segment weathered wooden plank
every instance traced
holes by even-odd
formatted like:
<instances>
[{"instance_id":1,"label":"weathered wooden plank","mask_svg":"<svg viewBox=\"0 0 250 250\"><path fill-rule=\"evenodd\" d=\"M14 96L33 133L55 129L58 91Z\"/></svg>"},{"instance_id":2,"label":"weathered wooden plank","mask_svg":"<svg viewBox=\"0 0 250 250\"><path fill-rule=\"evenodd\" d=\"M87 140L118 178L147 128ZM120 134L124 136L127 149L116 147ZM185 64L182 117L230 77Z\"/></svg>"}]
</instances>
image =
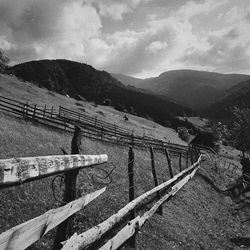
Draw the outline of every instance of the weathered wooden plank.
<instances>
[{"instance_id":1,"label":"weathered wooden plank","mask_svg":"<svg viewBox=\"0 0 250 250\"><path fill-rule=\"evenodd\" d=\"M59 208L50 210L42 215L21 224L1 234L0 235L0 250L6 250L19 249L21 250L26 248L38 240L49 231L55 227L73 214L80 210L105 191L106 187L92 193L86 195Z\"/></svg>"},{"instance_id":2,"label":"weathered wooden plank","mask_svg":"<svg viewBox=\"0 0 250 250\"><path fill-rule=\"evenodd\" d=\"M151 209L143 214L142 216L138 216L133 220L131 221L123 228L111 239L105 243L102 247L99 248L99 250L114 250L118 248L123 244L131 237L135 234L136 231L142 228L142 227L149 218L153 216L153 215L165 201L176 194L188 181L193 175L196 171L198 169L194 169L193 172L185 177L179 182L173 186L170 192L157 201ZM72 243L70 244L74 246Z\"/></svg>"},{"instance_id":3,"label":"weathered wooden plank","mask_svg":"<svg viewBox=\"0 0 250 250\"><path fill-rule=\"evenodd\" d=\"M107 162L108 158L107 154L99 155L81 155L77 154L75 155L63 155L43 156L33 157L15 158L0 160L0 187L7 186L12 186L17 185L30 180L41 178L61 172L78 168L82 168L101 163Z\"/></svg>"},{"instance_id":4,"label":"weathered wooden plank","mask_svg":"<svg viewBox=\"0 0 250 250\"><path fill-rule=\"evenodd\" d=\"M197 168L201 159L201 155L198 160L198 161L188 168L184 170L180 173L176 175L171 179L163 183L138 197L118 211L116 214L114 214L110 217L101 223L94 227L77 236L75 241L77 245L78 249L83 249L83 248L88 246L97 240L101 238L102 235L110 230L114 225L120 221L133 209L145 199L156 192L163 189L164 188L168 187L170 185L182 176L186 174L188 172L192 170ZM66 250L66 247L62 249Z\"/></svg>"}]
</instances>

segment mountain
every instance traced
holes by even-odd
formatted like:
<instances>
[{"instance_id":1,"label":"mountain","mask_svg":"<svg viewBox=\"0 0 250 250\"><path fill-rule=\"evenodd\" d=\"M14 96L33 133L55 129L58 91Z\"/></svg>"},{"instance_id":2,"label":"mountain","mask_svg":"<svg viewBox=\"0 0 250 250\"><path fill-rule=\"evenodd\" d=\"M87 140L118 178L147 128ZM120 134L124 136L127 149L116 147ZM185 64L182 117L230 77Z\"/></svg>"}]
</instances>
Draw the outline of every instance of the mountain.
<instances>
[{"instance_id":1,"label":"mountain","mask_svg":"<svg viewBox=\"0 0 250 250\"><path fill-rule=\"evenodd\" d=\"M248 80L239 83L227 90L224 96L218 101L210 106L204 113L207 116L211 118L218 119L229 119L233 116L232 115L231 109L235 106L239 107L240 108L250 108L250 80Z\"/></svg>"},{"instance_id":2,"label":"mountain","mask_svg":"<svg viewBox=\"0 0 250 250\"><path fill-rule=\"evenodd\" d=\"M77 99L80 95L90 101L94 101L99 104L102 104L105 100L109 99L108 103L110 103L118 109L142 116L151 118L164 125L169 123L176 115L191 114L191 110L189 109L156 96L139 90L134 87L129 87L124 85L113 77L108 73L104 71L98 71L91 66L86 64L65 60L42 60L38 61L32 61L13 66L9 69L9 73L13 74L22 79L33 83L37 85L62 94L71 96Z\"/></svg>"},{"instance_id":3,"label":"mountain","mask_svg":"<svg viewBox=\"0 0 250 250\"><path fill-rule=\"evenodd\" d=\"M133 83L133 78L124 76L118 75L118 79L123 83L132 85L136 87L148 90L156 94L159 94L166 97L167 99L174 100L180 104L200 111L206 108L210 105L224 96L226 90L239 82L244 81L250 79L250 75L232 74L222 74L218 73L201 71L189 70L175 70L171 71L165 72L156 77L141 80L136 78Z\"/></svg>"},{"instance_id":4,"label":"mountain","mask_svg":"<svg viewBox=\"0 0 250 250\"><path fill-rule=\"evenodd\" d=\"M125 85L128 86L128 85L132 86L137 87L137 84L138 86L140 82L144 80L142 79L133 77L121 74L119 74L111 73L112 76L116 79L121 82Z\"/></svg>"}]
</instances>

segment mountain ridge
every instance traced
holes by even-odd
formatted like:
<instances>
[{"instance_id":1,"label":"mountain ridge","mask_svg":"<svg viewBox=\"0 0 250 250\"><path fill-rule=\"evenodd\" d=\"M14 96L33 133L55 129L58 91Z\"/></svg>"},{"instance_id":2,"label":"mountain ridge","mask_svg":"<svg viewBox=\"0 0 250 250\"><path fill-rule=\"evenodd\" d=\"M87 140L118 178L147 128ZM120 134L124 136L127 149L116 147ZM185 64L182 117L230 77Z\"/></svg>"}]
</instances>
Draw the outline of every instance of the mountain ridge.
<instances>
[{"instance_id":1,"label":"mountain ridge","mask_svg":"<svg viewBox=\"0 0 250 250\"><path fill-rule=\"evenodd\" d=\"M132 87L127 87L113 77L107 72L97 70L91 66L86 64L60 59L57 60L45 60L33 61L20 64L14 66L9 69L9 73L13 74L26 81L32 82L40 87L44 87L64 95L69 95L77 99L79 95L85 98L89 101L94 101L99 104L103 104L106 99L110 99L114 106L123 110L146 117L149 117L164 125L169 123L169 121L174 119L175 116L186 114L192 114L190 109L156 96L157 95L146 93Z\"/></svg>"},{"instance_id":2,"label":"mountain ridge","mask_svg":"<svg viewBox=\"0 0 250 250\"><path fill-rule=\"evenodd\" d=\"M138 88L145 89L150 91L156 94L160 94L168 99L174 100L178 103L196 110L200 111L205 109L225 95L225 90L228 89L239 82L250 79L250 75L238 74L225 74L214 72L201 71L184 69L185 70L174 70L161 73L159 76L151 78L138 80L133 84L130 77L130 84ZM126 81L123 80L125 77L123 74L123 79L118 75L118 80L126 84Z\"/></svg>"},{"instance_id":3,"label":"mountain ridge","mask_svg":"<svg viewBox=\"0 0 250 250\"><path fill-rule=\"evenodd\" d=\"M235 107L242 108L240 109L246 108L250 108L250 79L245 81L244 81L237 84L232 87L226 91L225 95L219 100L213 104L207 109L204 111L204 115L205 115L211 118L216 119L230 120L232 117L232 108Z\"/></svg>"}]
</instances>

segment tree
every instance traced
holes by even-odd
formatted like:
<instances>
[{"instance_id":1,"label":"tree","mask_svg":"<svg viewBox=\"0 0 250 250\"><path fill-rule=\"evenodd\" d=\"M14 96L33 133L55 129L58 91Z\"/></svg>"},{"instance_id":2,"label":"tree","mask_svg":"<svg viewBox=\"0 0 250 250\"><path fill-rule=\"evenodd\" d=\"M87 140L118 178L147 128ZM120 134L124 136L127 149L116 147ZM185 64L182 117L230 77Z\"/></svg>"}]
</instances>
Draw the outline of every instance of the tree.
<instances>
[{"instance_id":1,"label":"tree","mask_svg":"<svg viewBox=\"0 0 250 250\"><path fill-rule=\"evenodd\" d=\"M229 134L228 136L230 141L231 141L234 147L241 151L242 151L243 157L245 157L245 153L250 151L250 109L246 108L240 109L236 107L234 107L232 111L233 113L233 122L228 126L229 130L228 129Z\"/></svg>"},{"instance_id":2,"label":"tree","mask_svg":"<svg viewBox=\"0 0 250 250\"><path fill-rule=\"evenodd\" d=\"M0 47L0 72L4 72L6 68L8 61L9 63L9 58L5 55L2 49Z\"/></svg>"}]
</instances>

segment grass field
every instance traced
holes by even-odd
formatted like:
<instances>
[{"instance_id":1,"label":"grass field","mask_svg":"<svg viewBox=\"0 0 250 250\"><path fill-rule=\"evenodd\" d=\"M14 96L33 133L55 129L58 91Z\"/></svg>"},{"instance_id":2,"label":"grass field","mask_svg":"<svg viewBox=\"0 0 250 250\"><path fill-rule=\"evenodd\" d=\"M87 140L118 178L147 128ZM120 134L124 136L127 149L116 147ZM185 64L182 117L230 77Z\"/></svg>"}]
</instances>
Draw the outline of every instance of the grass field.
<instances>
[{"instance_id":1,"label":"grass field","mask_svg":"<svg viewBox=\"0 0 250 250\"><path fill-rule=\"evenodd\" d=\"M163 205L164 216L155 215L147 223L137 237L138 249L238 249L230 241L231 237L249 235L249 225L240 221L245 218L247 210L235 211L237 207L230 198L221 195L197 175L169 202ZM91 192L107 185L107 191L93 202L85 209L78 213L75 220L75 231L80 233L104 220L118 210L128 202L128 179L127 174L128 148L103 143L82 137L82 154L108 154L109 159L108 163L98 167L81 170L78 179L78 191L79 195ZM19 119L0 112L0 137L1 143L0 158L52 155L61 154L60 148L61 146L69 153L72 134L51 130L42 126L37 126ZM16 225L35 217L60 204L53 198L51 184L53 177L49 177L17 187L2 189L0 193L0 233ZM52 105L67 104L68 107L74 107L76 101L53 93L53 95L46 90L31 86L27 82L24 90L17 89L16 93L20 96L14 96L16 87L22 84L18 81L8 88L7 84L10 79L4 75L7 81L0 80L1 93L9 97L32 101L41 105L43 99ZM150 155L149 150L135 150L135 191L137 196L154 187L151 171ZM236 177L232 172L221 169L215 170L211 162L205 161L199 172L211 178L216 185L225 190L228 183L233 182ZM171 134L168 130L150 121L131 116L131 123L125 126L134 126L139 133L146 131L160 137L164 133ZM169 179L169 174L165 155L156 152L155 156L157 173L160 183ZM106 117L112 118L118 123L123 114L106 107L95 107L89 103L82 102L88 113L94 113L102 108ZM51 249L55 231L51 231L41 240L28 249ZM106 175L102 169L109 171L115 167L110 179L101 179L97 177ZM57 182L56 193L60 201L62 197L63 188L59 188L59 182ZM175 174L178 172L178 159L172 158ZM135 212L139 214L151 205L147 205L141 210ZM178 141L176 134L172 131L173 140ZM30 96L27 94L30 87Z\"/></svg>"},{"instance_id":2,"label":"grass field","mask_svg":"<svg viewBox=\"0 0 250 250\"><path fill-rule=\"evenodd\" d=\"M39 88L35 85L31 83L27 82L23 82L15 78L17 77L0 74L0 94L6 97L10 98L24 102L28 102L31 104L36 104L43 107L46 103L48 109L52 106L57 107L61 105L69 109L77 111L78 108L84 109L86 114L91 115L105 121L115 123L116 125L125 127L131 130L134 129L135 134L143 136L143 132L144 133L149 136L179 144L186 145L186 142L180 139L177 132L170 128L167 128L160 125L144 118L126 114L129 118L129 122L125 122L123 117L124 113L116 110L112 107L99 105L97 107L92 103L85 101L78 101L74 99L55 93L43 88Z\"/></svg>"}]
</instances>

